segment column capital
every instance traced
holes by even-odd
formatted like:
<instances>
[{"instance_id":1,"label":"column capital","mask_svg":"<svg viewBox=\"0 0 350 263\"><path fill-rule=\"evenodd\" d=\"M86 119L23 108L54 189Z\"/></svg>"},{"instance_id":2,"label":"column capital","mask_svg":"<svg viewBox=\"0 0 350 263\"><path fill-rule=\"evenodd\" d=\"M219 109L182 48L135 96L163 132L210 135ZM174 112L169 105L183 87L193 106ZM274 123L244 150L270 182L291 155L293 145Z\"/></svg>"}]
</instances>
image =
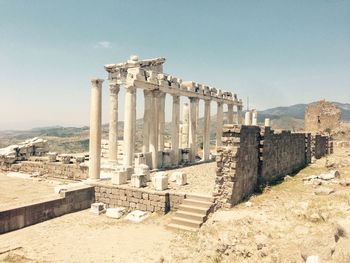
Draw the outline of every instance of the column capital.
<instances>
[{"instance_id":1,"label":"column capital","mask_svg":"<svg viewBox=\"0 0 350 263\"><path fill-rule=\"evenodd\" d=\"M102 87L102 83L105 81L102 79L95 78L91 80L92 86L97 87Z\"/></svg>"},{"instance_id":2,"label":"column capital","mask_svg":"<svg viewBox=\"0 0 350 263\"><path fill-rule=\"evenodd\" d=\"M127 92L131 93L135 93L136 91L136 86L132 85L126 85L125 88Z\"/></svg>"},{"instance_id":3,"label":"column capital","mask_svg":"<svg viewBox=\"0 0 350 263\"><path fill-rule=\"evenodd\" d=\"M143 92L144 92L144 96L147 97L151 97L153 93L152 94L153 91L152 90L148 90L144 89Z\"/></svg>"},{"instance_id":4,"label":"column capital","mask_svg":"<svg viewBox=\"0 0 350 263\"><path fill-rule=\"evenodd\" d=\"M205 104L206 105L210 105L211 101L210 99L206 99L204 100Z\"/></svg>"},{"instance_id":5,"label":"column capital","mask_svg":"<svg viewBox=\"0 0 350 263\"><path fill-rule=\"evenodd\" d=\"M163 92L159 90L154 90L152 91L154 96L154 97L161 98L165 97L166 93Z\"/></svg>"},{"instance_id":6,"label":"column capital","mask_svg":"<svg viewBox=\"0 0 350 263\"><path fill-rule=\"evenodd\" d=\"M180 101L180 96L178 95L172 94L174 104L175 103L179 103Z\"/></svg>"},{"instance_id":7,"label":"column capital","mask_svg":"<svg viewBox=\"0 0 350 263\"><path fill-rule=\"evenodd\" d=\"M111 94L118 94L120 90L120 85L118 83L114 82L110 82L109 85L109 89Z\"/></svg>"},{"instance_id":8,"label":"column capital","mask_svg":"<svg viewBox=\"0 0 350 263\"><path fill-rule=\"evenodd\" d=\"M190 101L191 102L195 102L195 103L199 101L199 98L193 97L189 97Z\"/></svg>"},{"instance_id":9,"label":"column capital","mask_svg":"<svg viewBox=\"0 0 350 263\"><path fill-rule=\"evenodd\" d=\"M220 106L224 105L223 104L223 102L221 101L217 101L217 105Z\"/></svg>"}]
</instances>

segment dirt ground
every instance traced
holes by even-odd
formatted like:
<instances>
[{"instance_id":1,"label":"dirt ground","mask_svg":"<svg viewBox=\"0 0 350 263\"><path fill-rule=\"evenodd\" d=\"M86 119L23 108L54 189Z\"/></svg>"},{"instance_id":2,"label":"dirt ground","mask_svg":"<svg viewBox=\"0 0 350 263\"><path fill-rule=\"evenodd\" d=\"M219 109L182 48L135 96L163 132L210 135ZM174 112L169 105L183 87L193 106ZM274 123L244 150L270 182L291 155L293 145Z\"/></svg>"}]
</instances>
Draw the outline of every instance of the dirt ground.
<instances>
[{"instance_id":1,"label":"dirt ground","mask_svg":"<svg viewBox=\"0 0 350 263\"><path fill-rule=\"evenodd\" d=\"M29 175L16 173L9 173L15 176L8 176L0 172L0 210L2 210L11 207L27 204L44 199L56 196L58 196L54 194L54 186L52 182L44 181L39 181L35 179L34 180L29 178ZM15 177L18 175L23 178ZM25 179L26 176L29 179Z\"/></svg>"},{"instance_id":2,"label":"dirt ground","mask_svg":"<svg viewBox=\"0 0 350 263\"><path fill-rule=\"evenodd\" d=\"M319 256L323 262L349 263L350 238L341 238L336 242L334 236L336 223L350 215L350 186L339 182L350 181L350 149L338 151L327 158L322 158L293 176L287 177L282 183L266 188L262 194L257 194L231 209L216 211L198 233L193 233L169 230L165 227L174 213L170 213L165 216L153 215L142 223L131 223L124 219L116 220L91 214L88 210L64 216L0 236L0 261L5 262L170 262L296 262L305 262L304 258L313 255ZM310 175L315 175L335 169L340 172L340 177L329 182L315 183L305 183L304 178ZM334 190L334 193L319 195L314 193L323 187Z\"/></svg>"}]
</instances>

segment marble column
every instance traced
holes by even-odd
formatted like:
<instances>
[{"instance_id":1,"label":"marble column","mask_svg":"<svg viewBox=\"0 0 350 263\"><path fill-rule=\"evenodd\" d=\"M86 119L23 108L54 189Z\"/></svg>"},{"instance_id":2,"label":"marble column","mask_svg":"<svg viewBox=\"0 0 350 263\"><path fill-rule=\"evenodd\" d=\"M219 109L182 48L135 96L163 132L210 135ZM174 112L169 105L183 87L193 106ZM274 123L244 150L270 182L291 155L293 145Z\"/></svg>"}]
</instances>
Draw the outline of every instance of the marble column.
<instances>
[{"instance_id":1,"label":"marble column","mask_svg":"<svg viewBox=\"0 0 350 263\"><path fill-rule=\"evenodd\" d=\"M149 151L151 152L152 158L152 164L151 169L157 169L158 167L158 131L159 127L157 113L158 115L158 108L157 103L158 105L158 99L157 97L159 92L157 91L152 91L151 94L152 94L151 105L150 113L151 113L150 125L149 146Z\"/></svg>"},{"instance_id":2,"label":"marble column","mask_svg":"<svg viewBox=\"0 0 350 263\"><path fill-rule=\"evenodd\" d=\"M207 161L209 160L210 150L210 102L212 101L208 100L205 100L204 120L203 142L203 158L206 162Z\"/></svg>"},{"instance_id":3,"label":"marble column","mask_svg":"<svg viewBox=\"0 0 350 263\"><path fill-rule=\"evenodd\" d=\"M252 110L252 125L256 126L257 124L257 112L254 108L254 110Z\"/></svg>"},{"instance_id":4,"label":"marble column","mask_svg":"<svg viewBox=\"0 0 350 263\"><path fill-rule=\"evenodd\" d=\"M148 90L144 90L144 112L143 123L144 121L143 130L143 143L142 152L144 153L149 152L149 141L150 131L151 119L155 117L151 115L152 113L152 92Z\"/></svg>"},{"instance_id":5,"label":"marble column","mask_svg":"<svg viewBox=\"0 0 350 263\"><path fill-rule=\"evenodd\" d=\"M171 141L173 156L172 164L177 165L178 165L179 161L179 127L180 107L180 97L176 95L172 95L173 98L172 113Z\"/></svg>"},{"instance_id":6,"label":"marble column","mask_svg":"<svg viewBox=\"0 0 350 263\"><path fill-rule=\"evenodd\" d=\"M195 163L197 151L197 134L196 136L197 128L197 110L198 98L195 98L191 97L190 100L190 116L189 135L189 144L191 153L190 156L190 161Z\"/></svg>"},{"instance_id":7,"label":"marble column","mask_svg":"<svg viewBox=\"0 0 350 263\"><path fill-rule=\"evenodd\" d=\"M242 111L242 107L243 106L239 105L237 107L237 122L240 126L243 122Z\"/></svg>"},{"instance_id":8,"label":"marble column","mask_svg":"<svg viewBox=\"0 0 350 263\"><path fill-rule=\"evenodd\" d=\"M264 126L266 127L270 127L270 119L269 118L265 118L265 121Z\"/></svg>"},{"instance_id":9,"label":"marble column","mask_svg":"<svg viewBox=\"0 0 350 263\"><path fill-rule=\"evenodd\" d=\"M227 109L228 109L227 113L228 117L227 115L228 124L233 124L233 104L227 104Z\"/></svg>"},{"instance_id":10,"label":"marble column","mask_svg":"<svg viewBox=\"0 0 350 263\"><path fill-rule=\"evenodd\" d=\"M120 85L113 82L109 84L110 96L110 100L109 121L109 160L118 162L118 94L120 89Z\"/></svg>"},{"instance_id":11,"label":"marble column","mask_svg":"<svg viewBox=\"0 0 350 263\"><path fill-rule=\"evenodd\" d=\"M164 147L165 123L165 98L166 94L164 93L159 93L159 99L158 97L159 105L159 109L158 107L157 112L159 119L159 143L158 150L160 151L164 151Z\"/></svg>"},{"instance_id":12,"label":"marble column","mask_svg":"<svg viewBox=\"0 0 350 263\"><path fill-rule=\"evenodd\" d=\"M245 114L245 123L244 124L248 126L251 125L251 114L248 110Z\"/></svg>"},{"instance_id":13,"label":"marble column","mask_svg":"<svg viewBox=\"0 0 350 263\"><path fill-rule=\"evenodd\" d=\"M100 177L101 151L101 130L102 122L101 124L102 104L102 87L103 79L94 79L90 82L92 83L91 90L90 118L90 129L89 152L89 179L99 179Z\"/></svg>"},{"instance_id":14,"label":"marble column","mask_svg":"<svg viewBox=\"0 0 350 263\"><path fill-rule=\"evenodd\" d=\"M221 102L217 102L217 115L216 132L216 147L220 147L222 144L221 140L223 129L223 103Z\"/></svg>"},{"instance_id":15,"label":"marble column","mask_svg":"<svg viewBox=\"0 0 350 263\"><path fill-rule=\"evenodd\" d=\"M183 110L182 128L182 148L189 148L189 105L188 103L184 103Z\"/></svg>"},{"instance_id":16,"label":"marble column","mask_svg":"<svg viewBox=\"0 0 350 263\"><path fill-rule=\"evenodd\" d=\"M132 102L133 115L132 124L133 124L132 129L132 143L131 154L132 162L133 164L134 158L135 149L136 141L136 108L137 90L136 86L135 88L135 92L133 93Z\"/></svg>"},{"instance_id":17,"label":"marble column","mask_svg":"<svg viewBox=\"0 0 350 263\"><path fill-rule=\"evenodd\" d=\"M126 92L125 94L124 123L124 165L127 167L132 167L133 162L134 140L133 135L134 137L134 121L136 109L134 106L134 102L136 90L136 86L126 86L125 88Z\"/></svg>"}]
</instances>

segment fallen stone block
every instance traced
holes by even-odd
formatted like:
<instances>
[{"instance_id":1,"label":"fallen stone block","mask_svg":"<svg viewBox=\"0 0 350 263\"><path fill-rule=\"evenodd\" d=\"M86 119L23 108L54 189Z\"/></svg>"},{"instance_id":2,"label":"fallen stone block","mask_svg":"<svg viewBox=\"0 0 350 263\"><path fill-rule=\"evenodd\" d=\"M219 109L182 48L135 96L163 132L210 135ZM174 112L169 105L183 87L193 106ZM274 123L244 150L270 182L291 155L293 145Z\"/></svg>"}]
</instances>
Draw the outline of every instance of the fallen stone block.
<instances>
[{"instance_id":1,"label":"fallen stone block","mask_svg":"<svg viewBox=\"0 0 350 263\"><path fill-rule=\"evenodd\" d=\"M126 220L127 219L133 222L140 222L147 218L148 217L148 213L140 210L136 210L131 212L126 216Z\"/></svg>"},{"instance_id":2,"label":"fallen stone block","mask_svg":"<svg viewBox=\"0 0 350 263\"><path fill-rule=\"evenodd\" d=\"M335 190L331 188L325 187L320 187L313 192L317 195L328 195L335 192Z\"/></svg>"},{"instance_id":3,"label":"fallen stone block","mask_svg":"<svg viewBox=\"0 0 350 263\"><path fill-rule=\"evenodd\" d=\"M118 219L122 217L125 213L126 212L126 208L122 207L118 207L116 208L107 208L106 211L106 216L112 218Z\"/></svg>"},{"instance_id":4,"label":"fallen stone block","mask_svg":"<svg viewBox=\"0 0 350 263\"><path fill-rule=\"evenodd\" d=\"M182 185L186 185L187 183L187 174L183 172L178 172L176 175L176 184L181 186Z\"/></svg>"},{"instance_id":5,"label":"fallen stone block","mask_svg":"<svg viewBox=\"0 0 350 263\"><path fill-rule=\"evenodd\" d=\"M160 191L166 190L168 187L168 177L167 173L163 172L157 172L154 176L153 180L153 184L155 188L155 190Z\"/></svg>"},{"instance_id":6,"label":"fallen stone block","mask_svg":"<svg viewBox=\"0 0 350 263\"><path fill-rule=\"evenodd\" d=\"M105 205L103 203L99 202L97 203L95 203L91 204L90 212L91 212L98 215L105 212Z\"/></svg>"}]
</instances>

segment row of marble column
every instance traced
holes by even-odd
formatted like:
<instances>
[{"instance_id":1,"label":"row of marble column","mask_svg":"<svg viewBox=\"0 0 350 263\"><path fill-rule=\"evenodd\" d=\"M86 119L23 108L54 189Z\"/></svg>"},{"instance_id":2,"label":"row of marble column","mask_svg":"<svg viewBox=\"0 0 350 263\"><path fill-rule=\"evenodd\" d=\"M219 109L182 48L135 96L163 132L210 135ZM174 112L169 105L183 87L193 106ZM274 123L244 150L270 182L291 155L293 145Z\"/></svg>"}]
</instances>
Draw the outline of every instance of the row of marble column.
<instances>
[{"instance_id":1,"label":"row of marble column","mask_svg":"<svg viewBox=\"0 0 350 263\"><path fill-rule=\"evenodd\" d=\"M158 168L159 158L159 152L164 150L165 114L165 98L166 94L158 90L154 91L144 90L144 117L142 153L150 152L152 156L152 169ZM102 97L102 79L92 79L90 123L90 168L89 170L90 178L99 178L100 167L101 141L101 119ZM136 86L125 86L124 134L124 142L123 153L124 157L123 164L126 167L132 167L134 154L136 133ZM185 103L184 110L183 129L188 136L186 145L181 144L182 147L190 148L190 161L194 163L197 152L197 135L199 99L192 97L189 100L189 106ZM118 156L118 97L120 85L113 82L109 82L110 97L109 128L109 160L117 162ZM179 164L179 154L180 142L179 138L180 116L180 97L177 95L172 95L172 118L171 131L172 163ZM211 99L205 100L204 117L203 150L203 160L209 160L210 150L210 107ZM217 102L216 143L217 147L221 146L221 137L223 125L223 102ZM233 123L242 124L242 107L238 105L237 109L236 120L233 120L233 105L228 104L228 123Z\"/></svg>"}]
</instances>

